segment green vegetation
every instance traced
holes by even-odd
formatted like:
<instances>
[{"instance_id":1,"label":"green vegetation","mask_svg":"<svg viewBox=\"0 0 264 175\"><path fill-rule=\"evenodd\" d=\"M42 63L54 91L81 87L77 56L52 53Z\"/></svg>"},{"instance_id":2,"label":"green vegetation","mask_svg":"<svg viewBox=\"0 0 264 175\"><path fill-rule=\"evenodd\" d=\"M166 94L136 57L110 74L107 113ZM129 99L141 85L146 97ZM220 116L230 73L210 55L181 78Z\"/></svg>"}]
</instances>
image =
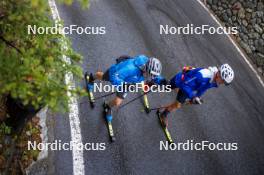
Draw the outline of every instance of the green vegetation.
<instances>
[{"instance_id":1,"label":"green vegetation","mask_svg":"<svg viewBox=\"0 0 264 175\"><path fill-rule=\"evenodd\" d=\"M27 25L34 25L44 27L49 27L54 26L54 22L51 17L50 9L47 1L39 0L1 0L0 5L0 96L6 95L10 95L14 98L22 101L24 105L30 104L37 108L47 106L56 111L67 109L67 103L69 99L66 92L69 91L74 95L78 94L82 91L78 88L75 90L68 89L64 81L64 77L66 73L71 72L76 77L80 77L82 73L80 66L81 56L75 52L70 47L66 50L61 49L61 41L63 41L70 46L69 40L61 35L57 34L39 35L27 34ZM71 58L71 64L64 62L63 55ZM83 7L88 6L88 0L79 0ZM62 3L71 4L73 0L60 0Z\"/></svg>"},{"instance_id":2,"label":"green vegetation","mask_svg":"<svg viewBox=\"0 0 264 175\"><path fill-rule=\"evenodd\" d=\"M39 156L40 150L36 149L32 149L28 150L28 141L38 144L42 142L41 135L40 137L41 131L41 127L39 124L39 117L35 116L29 121L28 121L20 134L11 134L11 128L6 125L5 124L5 123L0 124L0 174L25 174L25 170L32 162L37 160L38 156Z\"/></svg>"},{"instance_id":3,"label":"green vegetation","mask_svg":"<svg viewBox=\"0 0 264 175\"><path fill-rule=\"evenodd\" d=\"M79 88L72 90L65 83L65 74L71 72L75 78L80 78L83 73L79 64L81 60L81 56L72 50L70 40L59 34L28 34L28 25L42 27L51 27L55 25L51 17L51 13L48 1L38 0L1 0L0 3L0 172L4 174L24 174L25 169L31 164L33 160L36 160L39 154L39 150L27 150L27 142L30 141L42 142L40 135L41 131L38 117L31 118L26 124L22 123L21 130L14 132L14 128L6 125L4 121L11 118L17 120L16 116L9 115L10 112L20 115L16 110L8 111L7 100L10 96L25 105L32 105L36 108L47 106L54 111L64 111L67 107L69 98L66 93L70 91L72 95L79 95L83 91ZM88 0L78 0L81 4L83 8L88 7ZM70 5L73 0L59 0L59 2ZM63 58L64 55L71 59L71 63L65 62ZM62 43L68 44L68 49L62 49Z\"/></svg>"}]
</instances>

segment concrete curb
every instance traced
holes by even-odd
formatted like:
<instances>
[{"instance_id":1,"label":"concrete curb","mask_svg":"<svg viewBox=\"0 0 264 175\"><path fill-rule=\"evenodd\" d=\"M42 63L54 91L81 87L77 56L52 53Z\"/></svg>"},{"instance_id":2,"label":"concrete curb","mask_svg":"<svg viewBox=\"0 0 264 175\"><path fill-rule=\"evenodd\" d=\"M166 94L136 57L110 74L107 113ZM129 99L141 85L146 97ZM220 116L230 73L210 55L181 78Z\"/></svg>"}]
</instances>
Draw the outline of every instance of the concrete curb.
<instances>
[{"instance_id":1,"label":"concrete curb","mask_svg":"<svg viewBox=\"0 0 264 175\"><path fill-rule=\"evenodd\" d=\"M46 151L45 149L41 151L36 162L35 160L26 170L26 174L30 174L45 175L49 173L47 173L48 165L48 160L47 160L49 155L47 149ZM48 135L47 118L47 114L48 108L43 108L43 109L35 115L40 118L41 134L42 143L44 143L44 144L48 142Z\"/></svg>"}]
</instances>

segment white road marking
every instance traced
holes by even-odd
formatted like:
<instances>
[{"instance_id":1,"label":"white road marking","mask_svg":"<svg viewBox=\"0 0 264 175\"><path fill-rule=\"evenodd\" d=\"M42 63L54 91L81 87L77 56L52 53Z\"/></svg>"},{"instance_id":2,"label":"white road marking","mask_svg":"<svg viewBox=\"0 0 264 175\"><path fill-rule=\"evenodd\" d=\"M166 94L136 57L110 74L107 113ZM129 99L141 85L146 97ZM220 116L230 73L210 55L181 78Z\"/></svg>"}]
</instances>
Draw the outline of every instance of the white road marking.
<instances>
[{"instance_id":1,"label":"white road marking","mask_svg":"<svg viewBox=\"0 0 264 175\"><path fill-rule=\"evenodd\" d=\"M72 96L70 92L68 91L67 95L70 97L70 101L68 105L69 107L69 119L71 131L71 141L74 143L82 144L82 139L80 126L79 111L78 107L77 98ZM73 164L73 174L76 175L83 175L85 174L84 163L83 154L83 150L75 146L74 145L72 150ZM55 23L57 23L61 20L56 6L55 0L48 0L50 8L51 8L52 16L55 21ZM73 77L73 74L70 72L65 75L65 82L71 90L72 89L76 89ZM70 58L63 56L64 61L68 63L72 63L71 62ZM66 43L62 42L62 46L65 50L67 47Z\"/></svg>"},{"instance_id":2,"label":"white road marking","mask_svg":"<svg viewBox=\"0 0 264 175\"><path fill-rule=\"evenodd\" d=\"M236 42L232 39L230 35L227 34L227 35L229 39L235 47L245 61L249 66L254 73L258 79L260 83L262 86L263 87L264 87L264 83L258 73L254 68L253 66L247 58L243 52L239 47ZM216 22L219 26L223 26L222 25L214 15L214 13L213 15L210 11L201 0L197 0L201 6L205 9Z\"/></svg>"}]
</instances>

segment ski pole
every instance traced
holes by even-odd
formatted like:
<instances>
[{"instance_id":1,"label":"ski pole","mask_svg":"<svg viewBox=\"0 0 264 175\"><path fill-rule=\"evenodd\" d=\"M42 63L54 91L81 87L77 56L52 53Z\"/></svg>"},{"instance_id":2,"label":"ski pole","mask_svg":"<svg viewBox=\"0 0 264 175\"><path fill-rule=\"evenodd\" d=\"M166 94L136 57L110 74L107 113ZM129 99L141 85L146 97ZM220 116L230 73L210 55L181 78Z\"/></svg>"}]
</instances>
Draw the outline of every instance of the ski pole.
<instances>
[{"instance_id":1,"label":"ski pole","mask_svg":"<svg viewBox=\"0 0 264 175\"><path fill-rule=\"evenodd\" d=\"M157 110L167 108L169 106L162 106L160 107L151 108L149 109L150 111ZM188 101L183 104L185 105L189 105L193 104L189 101Z\"/></svg>"},{"instance_id":2,"label":"ski pole","mask_svg":"<svg viewBox=\"0 0 264 175\"><path fill-rule=\"evenodd\" d=\"M94 100L97 100L111 95L115 93L116 92L111 92L111 93L104 95L94 98Z\"/></svg>"},{"instance_id":3,"label":"ski pole","mask_svg":"<svg viewBox=\"0 0 264 175\"><path fill-rule=\"evenodd\" d=\"M151 108L149 109L150 111L162 109L166 108L168 106L160 106L162 107Z\"/></svg>"},{"instance_id":4,"label":"ski pole","mask_svg":"<svg viewBox=\"0 0 264 175\"><path fill-rule=\"evenodd\" d=\"M149 92L145 92L139 96L134 98L134 99L131 100L119 107L119 109L120 109L131 103L136 100L142 97L152 91L147 91Z\"/></svg>"}]
</instances>

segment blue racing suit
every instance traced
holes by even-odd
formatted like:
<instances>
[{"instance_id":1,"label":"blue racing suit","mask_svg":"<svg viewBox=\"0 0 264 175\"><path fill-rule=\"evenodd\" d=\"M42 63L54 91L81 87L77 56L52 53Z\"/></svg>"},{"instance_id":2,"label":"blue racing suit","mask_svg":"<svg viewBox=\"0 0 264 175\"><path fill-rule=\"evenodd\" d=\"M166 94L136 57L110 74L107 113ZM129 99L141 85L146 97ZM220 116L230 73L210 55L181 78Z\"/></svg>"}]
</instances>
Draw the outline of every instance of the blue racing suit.
<instances>
[{"instance_id":1,"label":"blue racing suit","mask_svg":"<svg viewBox=\"0 0 264 175\"><path fill-rule=\"evenodd\" d=\"M205 93L207 89L215 87L218 87L218 85L213 81L214 77L214 73L208 69L204 68L198 68L190 70L189 71L185 73L181 72L177 73L170 81L170 86L171 84L172 88L178 88L183 91L183 92L187 97L187 98L191 99L195 97L200 97Z\"/></svg>"}]
</instances>

